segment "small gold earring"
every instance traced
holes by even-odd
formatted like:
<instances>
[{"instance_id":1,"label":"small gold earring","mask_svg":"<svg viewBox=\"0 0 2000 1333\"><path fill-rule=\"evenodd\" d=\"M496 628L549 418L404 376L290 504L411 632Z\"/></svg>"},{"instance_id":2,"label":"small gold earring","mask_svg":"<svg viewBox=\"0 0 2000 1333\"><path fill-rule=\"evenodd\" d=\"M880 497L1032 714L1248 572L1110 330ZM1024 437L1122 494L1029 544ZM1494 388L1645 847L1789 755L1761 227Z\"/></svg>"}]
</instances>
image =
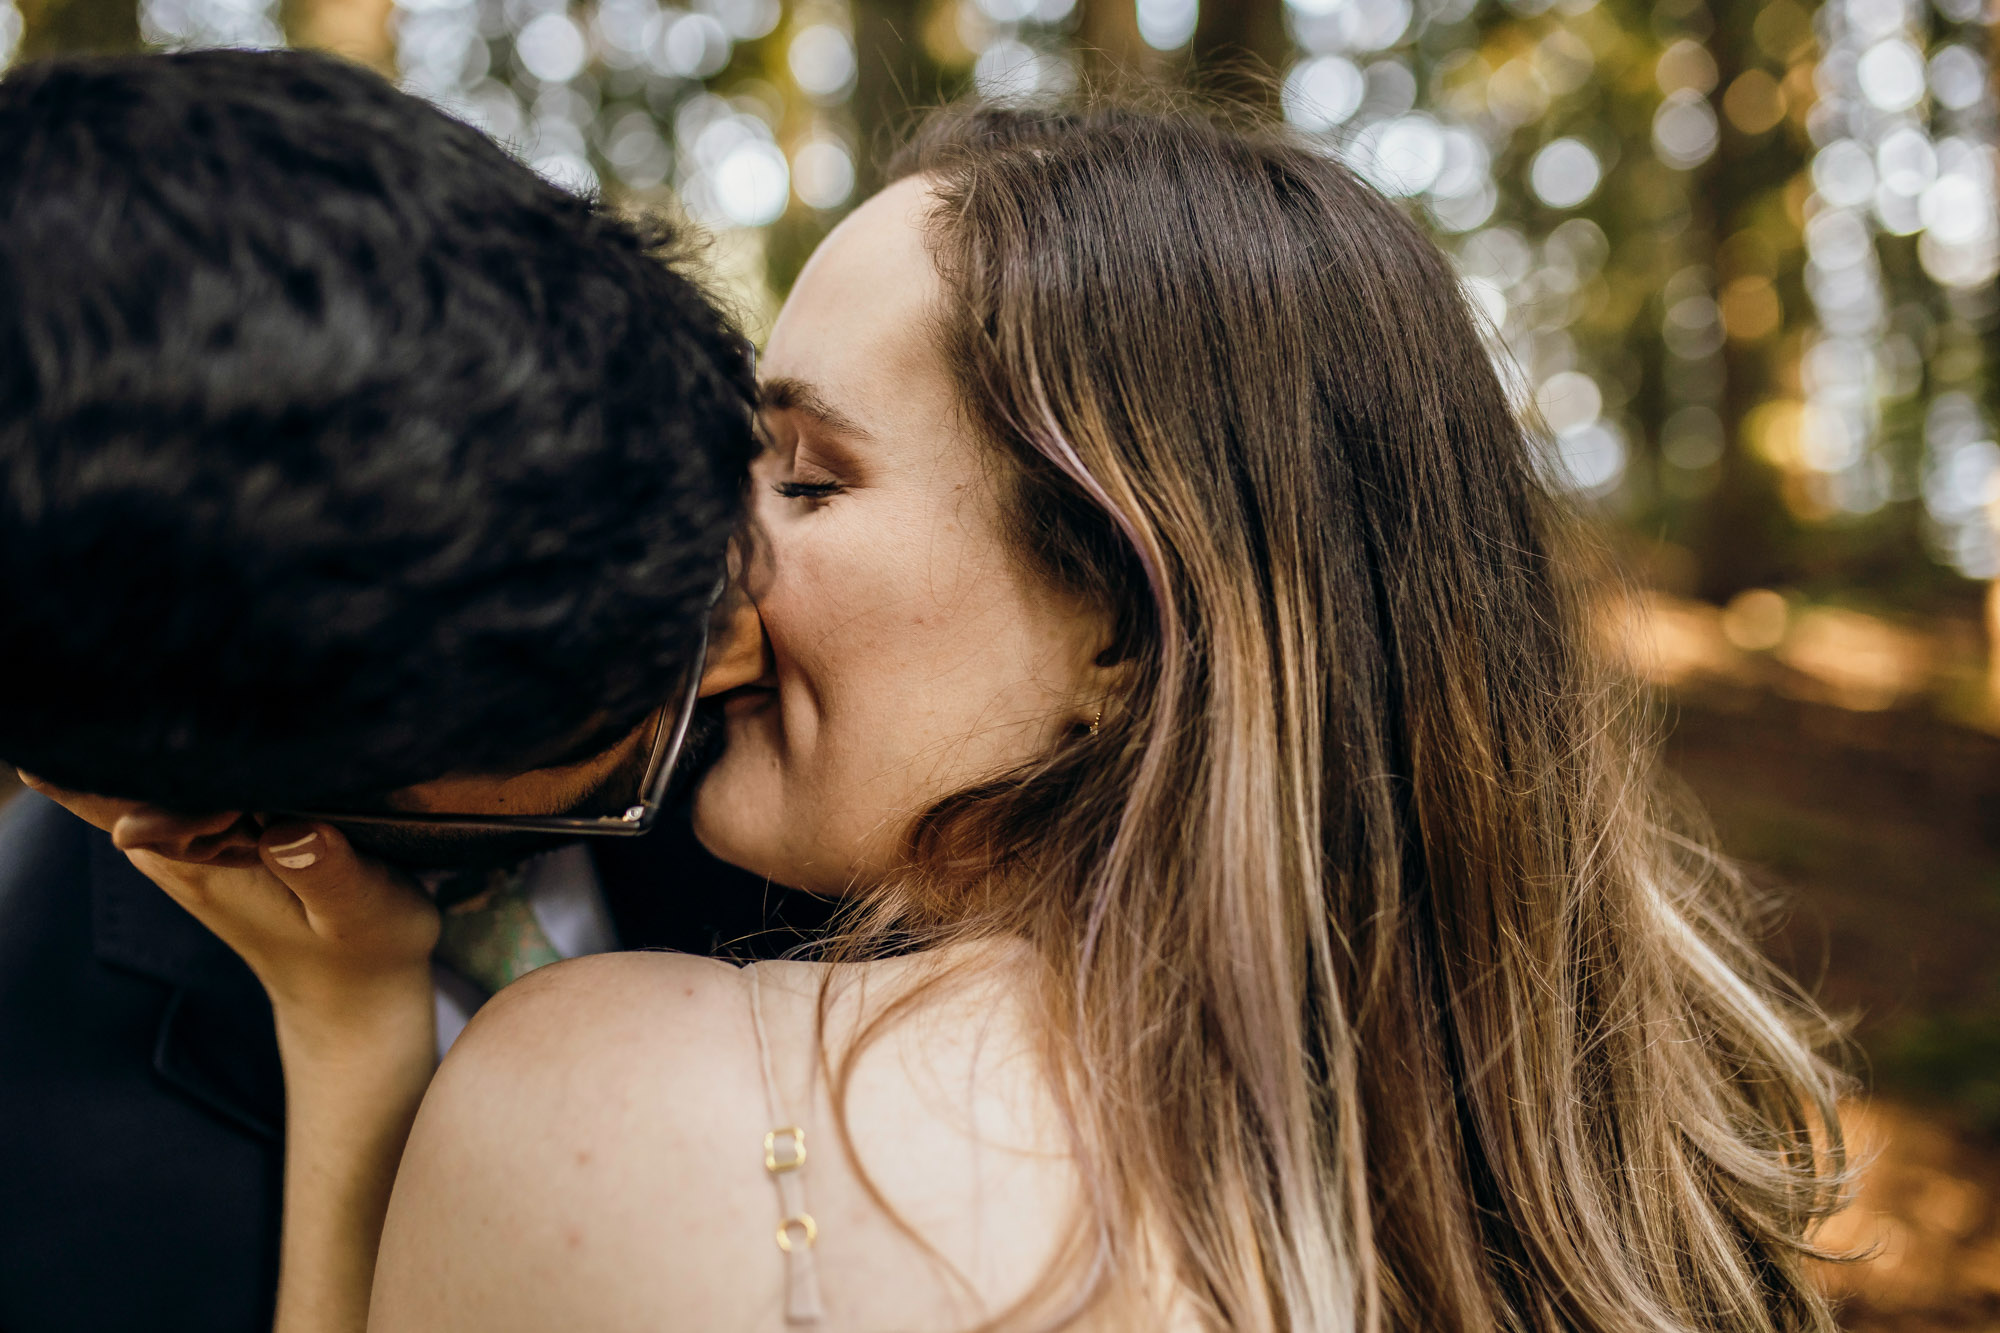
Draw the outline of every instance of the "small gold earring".
<instances>
[{"instance_id":1,"label":"small gold earring","mask_svg":"<svg viewBox=\"0 0 2000 1333\"><path fill-rule=\"evenodd\" d=\"M1095 735L1099 733L1103 714L1103 706L1099 704L1088 727L1088 735Z\"/></svg>"}]
</instances>

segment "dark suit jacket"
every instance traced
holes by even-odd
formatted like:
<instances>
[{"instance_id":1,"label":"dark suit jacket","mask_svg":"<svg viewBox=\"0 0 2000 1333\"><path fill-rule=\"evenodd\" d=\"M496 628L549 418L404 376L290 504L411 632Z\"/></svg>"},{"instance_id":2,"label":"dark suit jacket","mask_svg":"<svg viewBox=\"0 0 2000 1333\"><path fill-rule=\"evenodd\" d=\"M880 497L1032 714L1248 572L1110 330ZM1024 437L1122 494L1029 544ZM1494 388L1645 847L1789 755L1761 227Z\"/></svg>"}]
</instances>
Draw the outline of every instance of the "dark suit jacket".
<instances>
[{"instance_id":1,"label":"dark suit jacket","mask_svg":"<svg viewBox=\"0 0 2000 1333\"><path fill-rule=\"evenodd\" d=\"M135 870L102 833L29 792L0 808L0 1333L248 1333L269 1328L274 1290L282 1163L283 1089L268 1003L247 967L217 939ZM774 954L825 923L825 907L720 866L698 849L681 821L641 839L592 845L622 945L750 956Z\"/></svg>"}]
</instances>

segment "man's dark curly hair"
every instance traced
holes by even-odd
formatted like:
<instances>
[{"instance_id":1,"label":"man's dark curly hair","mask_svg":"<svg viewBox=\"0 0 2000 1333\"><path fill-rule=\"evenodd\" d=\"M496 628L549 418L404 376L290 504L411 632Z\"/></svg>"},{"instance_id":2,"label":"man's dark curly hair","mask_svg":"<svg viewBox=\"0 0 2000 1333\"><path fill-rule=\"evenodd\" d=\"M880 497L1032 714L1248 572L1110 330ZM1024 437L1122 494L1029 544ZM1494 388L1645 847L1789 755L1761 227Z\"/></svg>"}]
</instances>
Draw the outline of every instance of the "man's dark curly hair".
<instances>
[{"instance_id":1,"label":"man's dark curly hair","mask_svg":"<svg viewBox=\"0 0 2000 1333\"><path fill-rule=\"evenodd\" d=\"M629 731L672 691L739 514L751 445L750 374L738 335L647 232L547 183L474 130L357 67L308 53L212 52L43 62L0 79L0 755L58 784L188 809L275 809L381 793L451 773L513 771L581 757Z\"/></svg>"}]
</instances>

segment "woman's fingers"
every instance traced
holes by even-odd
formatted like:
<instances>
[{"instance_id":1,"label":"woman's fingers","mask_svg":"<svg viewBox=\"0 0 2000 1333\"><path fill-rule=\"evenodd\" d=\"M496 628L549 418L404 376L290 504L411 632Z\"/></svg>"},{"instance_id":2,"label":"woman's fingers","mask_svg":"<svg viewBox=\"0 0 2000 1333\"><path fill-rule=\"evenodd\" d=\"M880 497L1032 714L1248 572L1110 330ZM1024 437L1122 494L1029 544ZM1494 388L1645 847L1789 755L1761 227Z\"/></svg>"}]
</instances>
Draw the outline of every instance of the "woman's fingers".
<instances>
[{"instance_id":1,"label":"woman's fingers","mask_svg":"<svg viewBox=\"0 0 2000 1333\"><path fill-rule=\"evenodd\" d=\"M278 931L306 929L305 915L295 895L253 863L248 869L182 862L153 851L135 849L127 853L131 863L188 912L241 953L242 942Z\"/></svg>"},{"instance_id":2,"label":"woman's fingers","mask_svg":"<svg viewBox=\"0 0 2000 1333\"><path fill-rule=\"evenodd\" d=\"M339 921L365 911L392 886L391 873L377 863L363 863L339 831L328 825L280 821L266 827L259 841L259 853L268 869L294 893L314 920Z\"/></svg>"},{"instance_id":3,"label":"woman's fingers","mask_svg":"<svg viewBox=\"0 0 2000 1333\"><path fill-rule=\"evenodd\" d=\"M314 932L332 943L352 943L365 949L376 943L394 953L418 947L411 940L435 934L435 909L410 880L381 864L359 857L339 830L329 825L278 821L264 830L257 849L266 867L299 901ZM428 952L428 940L417 951Z\"/></svg>"},{"instance_id":4,"label":"woman's fingers","mask_svg":"<svg viewBox=\"0 0 2000 1333\"><path fill-rule=\"evenodd\" d=\"M60 787L24 770L16 769L17 774L23 785L61 805L79 818L109 833L120 816L130 809L132 803L73 791Z\"/></svg>"}]
</instances>

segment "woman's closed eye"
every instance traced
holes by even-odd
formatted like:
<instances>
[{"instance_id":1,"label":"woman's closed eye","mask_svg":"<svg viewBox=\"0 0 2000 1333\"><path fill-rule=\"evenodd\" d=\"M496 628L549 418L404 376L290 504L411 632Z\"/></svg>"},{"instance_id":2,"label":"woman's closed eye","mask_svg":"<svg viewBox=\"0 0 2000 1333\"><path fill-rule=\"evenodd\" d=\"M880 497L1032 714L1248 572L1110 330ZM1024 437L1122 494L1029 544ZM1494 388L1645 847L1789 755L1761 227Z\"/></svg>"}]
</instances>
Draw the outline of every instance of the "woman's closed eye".
<instances>
[{"instance_id":1,"label":"woman's closed eye","mask_svg":"<svg viewBox=\"0 0 2000 1333\"><path fill-rule=\"evenodd\" d=\"M772 492L783 498L807 501L814 509L849 488L856 474L853 440L867 438L867 432L824 402L816 390L793 380L777 380L766 386L766 403L758 418L759 432L771 473L787 473L771 479Z\"/></svg>"},{"instance_id":2,"label":"woman's closed eye","mask_svg":"<svg viewBox=\"0 0 2000 1333\"><path fill-rule=\"evenodd\" d=\"M784 498L805 500L820 503L845 489L844 483L836 481L809 481L793 479L782 479L772 483L774 492Z\"/></svg>"}]
</instances>

